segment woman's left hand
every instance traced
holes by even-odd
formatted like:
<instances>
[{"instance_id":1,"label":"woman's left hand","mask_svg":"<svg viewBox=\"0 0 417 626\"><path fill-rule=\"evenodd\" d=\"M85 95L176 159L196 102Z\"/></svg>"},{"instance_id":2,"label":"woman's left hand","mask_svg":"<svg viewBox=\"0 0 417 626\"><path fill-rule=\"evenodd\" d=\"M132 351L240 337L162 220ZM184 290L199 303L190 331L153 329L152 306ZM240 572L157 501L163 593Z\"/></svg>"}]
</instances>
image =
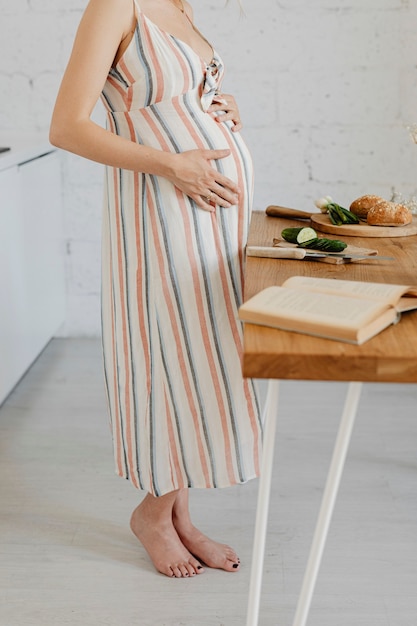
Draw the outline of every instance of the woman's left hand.
<instances>
[{"instance_id":1,"label":"woman's left hand","mask_svg":"<svg viewBox=\"0 0 417 626\"><path fill-rule=\"evenodd\" d=\"M229 120L233 122L232 131L237 132L242 128L239 112L236 102L233 96L226 94L216 93L214 97L211 105L208 109L208 112L215 112L224 111L223 115L217 115L215 119L219 122L224 122Z\"/></svg>"}]
</instances>

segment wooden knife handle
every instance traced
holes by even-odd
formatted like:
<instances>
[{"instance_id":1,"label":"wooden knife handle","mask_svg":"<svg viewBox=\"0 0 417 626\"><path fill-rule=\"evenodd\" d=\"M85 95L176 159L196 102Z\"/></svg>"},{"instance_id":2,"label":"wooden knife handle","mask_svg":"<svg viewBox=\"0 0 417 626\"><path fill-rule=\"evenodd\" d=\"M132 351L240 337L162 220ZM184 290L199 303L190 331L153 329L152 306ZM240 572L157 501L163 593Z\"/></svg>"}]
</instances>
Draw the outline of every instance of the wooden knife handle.
<instances>
[{"instance_id":1,"label":"wooden knife handle","mask_svg":"<svg viewBox=\"0 0 417 626\"><path fill-rule=\"evenodd\" d=\"M303 260L307 253L306 249L298 248L270 247L264 246L247 246L246 250L247 256L251 256L268 258L281 259L288 259Z\"/></svg>"},{"instance_id":2,"label":"wooden knife handle","mask_svg":"<svg viewBox=\"0 0 417 626\"><path fill-rule=\"evenodd\" d=\"M313 212L308 212L300 210L284 207L273 205L271 205L266 208L266 215L273 217L284 217L298 219L309 219L313 214Z\"/></svg>"}]
</instances>

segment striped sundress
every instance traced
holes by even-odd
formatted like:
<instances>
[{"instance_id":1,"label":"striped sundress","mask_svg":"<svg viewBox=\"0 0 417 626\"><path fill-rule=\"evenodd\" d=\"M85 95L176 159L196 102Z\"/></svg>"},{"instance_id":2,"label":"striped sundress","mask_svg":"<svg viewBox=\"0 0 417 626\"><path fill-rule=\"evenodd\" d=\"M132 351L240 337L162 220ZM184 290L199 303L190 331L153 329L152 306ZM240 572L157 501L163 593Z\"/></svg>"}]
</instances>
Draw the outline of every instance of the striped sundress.
<instances>
[{"instance_id":1,"label":"striped sundress","mask_svg":"<svg viewBox=\"0 0 417 626\"><path fill-rule=\"evenodd\" d=\"M243 483L259 474L261 431L258 404L252 381L241 378L242 330L236 314L243 291L244 252L250 215L253 181L251 158L240 134L230 131L231 122L219 123L207 110L222 80L223 64L216 52L208 66L189 45L159 28L136 6L137 27L133 38L118 64L110 70L101 96L107 111L107 129L136 143L175 153L196 149L231 149L231 155L214 163L218 170L237 182L242 192L239 205L206 212L165 178L107 166L102 232L102 336L105 380L115 454L116 472L136 487L158 496L180 488L214 488Z\"/></svg>"}]
</instances>

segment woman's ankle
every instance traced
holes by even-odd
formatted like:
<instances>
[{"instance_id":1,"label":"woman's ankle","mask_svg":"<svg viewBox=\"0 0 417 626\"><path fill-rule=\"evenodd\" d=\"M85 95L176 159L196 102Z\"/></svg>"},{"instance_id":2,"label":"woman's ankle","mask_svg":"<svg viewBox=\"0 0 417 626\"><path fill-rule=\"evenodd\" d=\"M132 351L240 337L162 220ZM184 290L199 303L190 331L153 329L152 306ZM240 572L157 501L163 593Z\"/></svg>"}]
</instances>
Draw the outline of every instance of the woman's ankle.
<instances>
[{"instance_id":1,"label":"woman's ankle","mask_svg":"<svg viewBox=\"0 0 417 626\"><path fill-rule=\"evenodd\" d=\"M155 523L161 523L163 522L172 523L173 508L176 496L176 492L170 492L170 493L160 497L156 497L148 493L132 514L143 519L150 520Z\"/></svg>"},{"instance_id":2,"label":"woman's ankle","mask_svg":"<svg viewBox=\"0 0 417 626\"><path fill-rule=\"evenodd\" d=\"M183 490L179 491L178 495L174 503L172 511L172 520L174 525L178 532L187 532L191 531L194 527L192 523L189 509L188 490Z\"/></svg>"}]
</instances>

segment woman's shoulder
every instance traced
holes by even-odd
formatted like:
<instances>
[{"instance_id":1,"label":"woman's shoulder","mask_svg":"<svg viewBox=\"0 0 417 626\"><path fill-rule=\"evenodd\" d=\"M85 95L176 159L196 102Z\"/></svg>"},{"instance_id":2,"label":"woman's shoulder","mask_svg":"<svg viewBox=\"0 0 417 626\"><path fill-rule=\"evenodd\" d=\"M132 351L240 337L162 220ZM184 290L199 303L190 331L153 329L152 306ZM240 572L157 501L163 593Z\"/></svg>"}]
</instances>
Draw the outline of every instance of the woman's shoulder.
<instances>
[{"instance_id":1,"label":"woman's shoulder","mask_svg":"<svg viewBox=\"0 0 417 626\"><path fill-rule=\"evenodd\" d=\"M89 0L88 8L92 7L97 10L113 10L117 9L119 10L130 12L134 11L134 7L135 3L134 0Z\"/></svg>"},{"instance_id":2,"label":"woman's shoulder","mask_svg":"<svg viewBox=\"0 0 417 626\"><path fill-rule=\"evenodd\" d=\"M117 12L121 15L126 15L128 16L133 14L135 9L135 4L134 0L89 0L86 10L100 12Z\"/></svg>"},{"instance_id":3,"label":"woman's shoulder","mask_svg":"<svg viewBox=\"0 0 417 626\"><path fill-rule=\"evenodd\" d=\"M128 33L132 27L132 23L135 17L135 5L134 0L90 0L85 12L93 16L95 15L99 18L107 15L110 20L116 18L115 21L118 25L122 24L123 26L124 33Z\"/></svg>"}]
</instances>

